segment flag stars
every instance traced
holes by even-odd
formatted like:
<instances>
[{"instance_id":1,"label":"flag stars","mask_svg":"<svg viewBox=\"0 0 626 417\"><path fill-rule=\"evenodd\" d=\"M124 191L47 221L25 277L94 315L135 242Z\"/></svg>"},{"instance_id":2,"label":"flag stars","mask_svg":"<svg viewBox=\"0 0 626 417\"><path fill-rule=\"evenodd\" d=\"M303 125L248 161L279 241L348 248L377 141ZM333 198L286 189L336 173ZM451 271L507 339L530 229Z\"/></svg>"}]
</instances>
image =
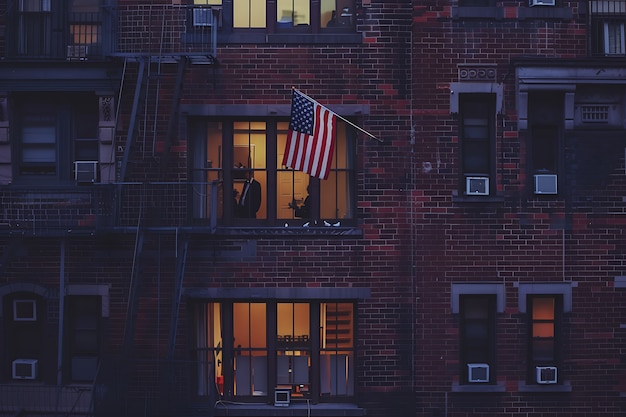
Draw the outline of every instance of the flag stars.
<instances>
[{"instance_id":1,"label":"flag stars","mask_svg":"<svg viewBox=\"0 0 626 417\"><path fill-rule=\"evenodd\" d=\"M291 119L289 128L290 130L312 135L314 130L313 121L314 104L312 102L297 91L294 91L292 100Z\"/></svg>"}]
</instances>

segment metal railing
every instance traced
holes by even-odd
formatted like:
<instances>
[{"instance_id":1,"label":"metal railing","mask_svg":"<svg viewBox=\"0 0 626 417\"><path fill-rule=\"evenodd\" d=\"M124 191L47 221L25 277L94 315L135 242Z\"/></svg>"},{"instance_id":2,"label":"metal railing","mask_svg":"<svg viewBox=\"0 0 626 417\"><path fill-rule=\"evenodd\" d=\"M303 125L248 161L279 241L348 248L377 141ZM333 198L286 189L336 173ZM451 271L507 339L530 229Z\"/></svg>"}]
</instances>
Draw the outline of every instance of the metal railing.
<instances>
[{"instance_id":1,"label":"metal railing","mask_svg":"<svg viewBox=\"0 0 626 417\"><path fill-rule=\"evenodd\" d=\"M625 32L626 24L626 2L622 0L592 0L587 3L588 13L588 34L589 52L590 56L622 57L626 56Z\"/></svg>"},{"instance_id":2,"label":"metal railing","mask_svg":"<svg viewBox=\"0 0 626 417\"><path fill-rule=\"evenodd\" d=\"M134 228L141 227L162 228L185 227L204 227L214 229L221 217L220 204L223 195L220 182L148 182L144 183L95 184L86 186L28 187L11 186L0 188L0 231L29 235L56 235L90 233L118 228Z\"/></svg>"}]
</instances>

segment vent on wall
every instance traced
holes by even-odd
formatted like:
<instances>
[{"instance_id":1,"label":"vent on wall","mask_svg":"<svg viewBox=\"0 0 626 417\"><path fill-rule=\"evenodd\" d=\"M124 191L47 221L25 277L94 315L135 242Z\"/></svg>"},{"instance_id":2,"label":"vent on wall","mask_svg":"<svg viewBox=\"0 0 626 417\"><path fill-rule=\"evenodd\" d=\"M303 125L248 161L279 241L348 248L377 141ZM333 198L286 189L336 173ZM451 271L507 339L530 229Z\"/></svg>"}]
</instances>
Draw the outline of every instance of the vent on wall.
<instances>
[{"instance_id":1,"label":"vent on wall","mask_svg":"<svg viewBox=\"0 0 626 417\"><path fill-rule=\"evenodd\" d=\"M77 183L87 184L88 183L93 183L97 181L97 161L75 161L74 166L75 179Z\"/></svg>"},{"instance_id":2,"label":"vent on wall","mask_svg":"<svg viewBox=\"0 0 626 417\"><path fill-rule=\"evenodd\" d=\"M14 321L36 321L37 317L36 302L35 300L19 299L13 300L13 317Z\"/></svg>"},{"instance_id":3,"label":"vent on wall","mask_svg":"<svg viewBox=\"0 0 626 417\"><path fill-rule=\"evenodd\" d=\"M555 6L555 0L529 0L529 6Z\"/></svg>"},{"instance_id":4,"label":"vent on wall","mask_svg":"<svg viewBox=\"0 0 626 417\"><path fill-rule=\"evenodd\" d=\"M88 46L86 45L67 45L67 60L74 61L82 61L87 60Z\"/></svg>"},{"instance_id":5,"label":"vent on wall","mask_svg":"<svg viewBox=\"0 0 626 417\"><path fill-rule=\"evenodd\" d=\"M536 367L536 380L538 384L557 384L557 368L550 366L543 366L541 367Z\"/></svg>"},{"instance_id":6,"label":"vent on wall","mask_svg":"<svg viewBox=\"0 0 626 417\"><path fill-rule=\"evenodd\" d=\"M489 177L466 177L466 195L489 195Z\"/></svg>"},{"instance_id":7,"label":"vent on wall","mask_svg":"<svg viewBox=\"0 0 626 417\"><path fill-rule=\"evenodd\" d=\"M33 380L37 378L37 367L38 361L35 359L17 359L12 362L12 378L15 379Z\"/></svg>"},{"instance_id":8,"label":"vent on wall","mask_svg":"<svg viewBox=\"0 0 626 417\"><path fill-rule=\"evenodd\" d=\"M468 382L473 383L485 382L489 382L489 365L480 363L470 363L472 364L467 364L468 368Z\"/></svg>"},{"instance_id":9,"label":"vent on wall","mask_svg":"<svg viewBox=\"0 0 626 417\"><path fill-rule=\"evenodd\" d=\"M274 392L274 406L277 406L286 407L290 405L290 401L291 391L290 389L276 388Z\"/></svg>"},{"instance_id":10,"label":"vent on wall","mask_svg":"<svg viewBox=\"0 0 626 417\"><path fill-rule=\"evenodd\" d=\"M534 176L534 190L535 194L557 194L558 185L557 187L558 178L556 174L538 174Z\"/></svg>"},{"instance_id":11,"label":"vent on wall","mask_svg":"<svg viewBox=\"0 0 626 417\"><path fill-rule=\"evenodd\" d=\"M193 8L193 26L199 27L204 26L204 27L209 26L213 26L213 10L210 8Z\"/></svg>"}]
</instances>

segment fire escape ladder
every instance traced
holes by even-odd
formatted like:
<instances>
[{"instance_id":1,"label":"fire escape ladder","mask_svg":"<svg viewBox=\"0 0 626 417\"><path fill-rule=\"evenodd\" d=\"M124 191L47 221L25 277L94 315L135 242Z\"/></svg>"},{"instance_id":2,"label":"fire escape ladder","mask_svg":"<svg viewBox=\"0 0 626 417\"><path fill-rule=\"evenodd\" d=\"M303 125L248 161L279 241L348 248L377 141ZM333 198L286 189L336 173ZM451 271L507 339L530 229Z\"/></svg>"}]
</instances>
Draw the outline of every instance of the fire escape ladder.
<instances>
[{"instance_id":1,"label":"fire escape ladder","mask_svg":"<svg viewBox=\"0 0 626 417\"><path fill-rule=\"evenodd\" d=\"M166 166L169 155L170 148L179 122L179 114L180 102L183 90L185 70L187 69L188 59L184 54L178 61L177 72L174 87L169 118L161 160L161 169Z\"/></svg>"},{"instance_id":2,"label":"fire escape ladder","mask_svg":"<svg viewBox=\"0 0 626 417\"><path fill-rule=\"evenodd\" d=\"M124 335L124 352L127 358L131 357L133 344L135 335L135 329L137 310L139 300L141 271L143 266L141 261L142 257L144 240L144 230L138 230L136 237L132 268L128 293L126 320Z\"/></svg>"},{"instance_id":3,"label":"fire escape ladder","mask_svg":"<svg viewBox=\"0 0 626 417\"><path fill-rule=\"evenodd\" d=\"M120 169L120 182L126 181L128 166L132 145L133 145L138 134L138 125L139 113L146 99L147 91L148 74L147 74L149 67L149 58L141 58L139 61L139 65L132 106L129 122L125 148Z\"/></svg>"},{"instance_id":4,"label":"fire escape ladder","mask_svg":"<svg viewBox=\"0 0 626 417\"><path fill-rule=\"evenodd\" d=\"M187 253L188 252L189 240L188 236L184 235L177 241L176 262L176 272L173 295L171 313L170 325L168 341L168 349L167 354L169 359L173 359L176 342L176 339L180 301L181 300L184 278Z\"/></svg>"}]
</instances>

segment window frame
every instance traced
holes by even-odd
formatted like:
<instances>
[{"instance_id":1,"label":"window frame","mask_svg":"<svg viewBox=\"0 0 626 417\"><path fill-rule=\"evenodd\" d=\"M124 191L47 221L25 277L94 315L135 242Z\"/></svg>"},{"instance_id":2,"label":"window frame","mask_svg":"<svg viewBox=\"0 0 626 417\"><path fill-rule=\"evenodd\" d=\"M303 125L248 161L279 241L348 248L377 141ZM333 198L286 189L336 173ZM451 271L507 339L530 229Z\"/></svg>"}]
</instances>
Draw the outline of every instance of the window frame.
<instances>
[{"instance_id":1,"label":"window frame","mask_svg":"<svg viewBox=\"0 0 626 417\"><path fill-rule=\"evenodd\" d=\"M467 196L466 179L470 177L488 177L489 187L486 195L480 197L495 197L497 187L496 180L496 111L498 98L496 93L469 92L459 94L458 103L458 125L459 147L459 183L460 195ZM481 120L487 121L482 126L486 131L486 136L481 139L477 137L469 139L469 132L478 130L481 125L476 123L470 125L469 120L479 120L474 117L467 117L469 111L474 111L479 104L487 107L484 116ZM476 148L473 153L478 156L478 148L480 144L487 153L483 162L485 166L482 172L470 169L468 158L472 153L468 147L474 144Z\"/></svg>"},{"instance_id":2,"label":"window frame","mask_svg":"<svg viewBox=\"0 0 626 417\"><path fill-rule=\"evenodd\" d=\"M200 317L198 312L206 310L207 305L218 306L220 312L218 321L221 328L221 340L234 340L235 328L234 305L244 303L264 303L266 313L266 346L267 392L256 395L236 395L235 375L236 369L236 359L240 354L236 345L213 347L201 347L196 339L196 344L191 351L192 359L199 359L205 350L216 352L213 356L214 360L218 361L223 373L216 384L223 399L252 403L262 400L272 401L275 388L280 388L278 366L280 365L278 359L285 356L278 354L290 350L286 344L290 339L281 342L278 324L279 317L278 310L280 304L303 304L309 311L308 325L310 337L307 341L296 339L294 343L306 343L306 348L310 354L308 367L309 373L308 391L302 391L303 384L294 383L291 401L334 402L351 402L355 401L356 383L357 325L357 300L346 300L266 299L262 300L220 299L197 299L192 303L196 321ZM321 346L321 332L312 331L320 328L322 309L324 304L336 304L349 305L351 309L351 348L343 348L339 350L351 352L351 391L349 395L325 395L321 391L321 358L327 350ZM207 391L199 392L199 396L210 396L211 386ZM296 349L299 357L301 352L294 345L292 350ZM217 359L221 353L222 360Z\"/></svg>"},{"instance_id":3,"label":"window frame","mask_svg":"<svg viewBox=\"0 0 626 417\"><path fill-rule=\"evenodd\" d=\"M193 151L189 153L190 178L196 183L195 187L202 187L201 182L220 181L221 193L224 197L218 211L222 215L217 220L217 224L224 227L265 225L269 227L300 226L306 223L322 226L327 223L344 227L356 226L357 218L356 205L358 200L356 176L357 158L357 139L356 130L343 121L336 121L344 127L336 129L345 133L337 136L337 141L345 140L345 144L336 144L329 179L321 180L282 166L279 136L286 138L288 118L282 117L236 117L230 116L220 118L202 118L193 123L191 129L195 138L192 142ZM255 173L263 172L261 205L265 205L265 216L254 218L238 217L235 213L235 201L230 196L232 188L237 188L237 198L241 197L243 180L235 169L228 168L231 160L236 165L234 152L236 135L246 133L235 129L235 124L242 123L265 123L265 130L257 132L265 135L265 159L261 165L257 163L243 169L242 173L251 172ZM295 209L292 217L281 217L278 205L278 181L285 173L294 176L305 176L308 180L308 194L312 202L309 219L296 216ZM330 185L336 191L341 185L348 188L347 196L344 201L338 197L332 203L338 217L322 217L323 211L318 203L326 185ZM193 202L194 221L201 221L213 213L207 213L208 207L199 207L203 203L197 200ZM217 145L219 149L215 158L206 161L207 150ZM339 164L338 157L341 148L345 154L345 167ZM295 204L301 206L306 196L303 192ZM211 135L211 126L218 127L220 134ZM345 205L345 212L342 218L339 209ZM194 195L206 195L206 192L198 191ZM256 149L256 155L262 155L262 150ZM335 185L325 182L335 180ZM212 139L216 144L208 144ZM292 189L292 193L298 190Z\"/></svg>"},{"instance_id":4,"label":"window frame","mask_svg":"<svg viewBox=\"0 0 626 417\"><path fill-rule=\"evenodd\" d=\"M528 366L527 383L531 385L539 385L536 379L536 367L541 366L553 366L557 368L557 384L562 383L562 376L560 371L562 368L562 356L561 356L563 345L562 339L563 327L563 294L547 294L533 293L527 295L528 338L527 344ZM553 319L539 319L534 317L535 307L535 303L539 300L546 300L548 299L553 300ZM551 341L543 339L551 339L552 348L551 349L552 358L548 359L535 358L534 353L540 342L549 342ZM535 325L543 325L552 325L553 336L550 338L544 338L537 336L534 330Z\"/></svg>"},{"instance_id":5,"label":"window frame","mask_svg":"<svg viewBox=\"0 0 626 417\"><path fill-rule=\"evenodd\" d=\"M496 326L497 294L461 294L459 297L459 330L460 338L459 342L460 348L460 379L462 384L495 384L496 380ZM481 327L485 332L485 336L482 341L482 345L484 356L476 359L470 358L469 347L472 343L468 334L471 327L477 327ZM489 364L489 378L487 382L479 383L469 381L469 375L468 364ZM469 302L484 302L486 317L469 317Z\"/></svg>"},{"instance_id":6,"label":"window frame","mask_svg":"<svg viewBox=\"0 0 626 417\"><path fill-rule=\"evenodd\" d=\"M13 161L13 177L15 182L27 184L34 183L74 183L74 162L78 157L92 161L99 161L100 146L99 133L99 100L95 93L89 92L72 92L65 94L27 92L14 95L11 99L14 105L12 115L13 120L12 125L16 127L12 143ZM30 110L35 102L41 104L40 108L44 110L50 122L46 126L54 129L54 140L47 142L25 143L23 135L26 128L39 125L37 121L28 120L34 113ZM54 153L54 161L36 162L24 161L24 149L45 146ZM93 116L88 122L92 126L85 126L87 115ZM38 173L37 168L43 169Z\"/></svg>"},{"instance_id":7,"label":"window frame","mask_svg":"<svg viewBox=\"0 0 626 417\"><path fill-rule=\"evenodd\" d=\"M205 6L221 8L221 11L219 31L225 33L254 33L256 32L266 34L289 34L298 33L303 34L340 33L347 33L352 34L356 33L357 20L361 18L364 12L362 8L359 8L356 0L348 0L353 10L352 15L352 23L349 25L343 25L332 27L323 26L322 17L321 2L309 0L309 9L310 23L306 26L280 27L277 13L278 3L275 1L269 1L265 2L265 22L263 27L235 27L234 24L235 17L234 12L236 6L234 1L226 2L219 4L195 3L195 1L190 1L190 5L195 6ZM250 13L254 13L254 8L250 8Z\"/></svg>"},{"instance_id":8,"label":"window frame","mask_svg":"<svg viewBox=\"0 0 626 417\"><path fill-rule=\"evenodd\" d=\"M67 294L65 304L66 313L65 330L65 346L64 350L65 358L65 380L69 382L76 382L80 383L91 382L95 379L97 368L100 361L102 340L102 296L97 294ZM75 376L73 359L84 360L95 359L93 366L93 380L86 375L83 377ZM95 347L91 349L79 347L80 343L80 335L86 335L95 339L91 341ZM91 317L93 320L93 327L84 324L84 319ZM82 366L89 365L85 361ZM80 324L82 318L83 324Z\"/></svg>"}]
</instances>

